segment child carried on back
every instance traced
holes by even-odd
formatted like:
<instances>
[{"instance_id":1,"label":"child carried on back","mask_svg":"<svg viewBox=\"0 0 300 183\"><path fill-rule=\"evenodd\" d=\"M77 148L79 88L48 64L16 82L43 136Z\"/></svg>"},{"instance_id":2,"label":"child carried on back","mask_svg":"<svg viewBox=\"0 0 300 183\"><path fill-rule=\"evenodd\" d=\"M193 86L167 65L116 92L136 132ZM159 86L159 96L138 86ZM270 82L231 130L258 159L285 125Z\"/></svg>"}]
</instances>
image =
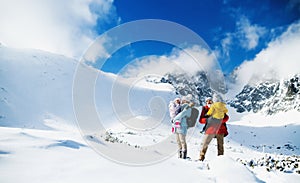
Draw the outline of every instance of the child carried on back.
<instances>
[{"instance_id":1,"label":"child carried on back","mask_svg":"<svg viewBox=\"0 0 300 183\"><path fill-rule=\"evenodd\" d=\"M176 98L175 100L171 101L170 100L169 108L169 112L171 120L172 124L173 122L173 121L177 114L179 114L181 111L181 102L180 98Z\"/></svg>"}]
</instances>

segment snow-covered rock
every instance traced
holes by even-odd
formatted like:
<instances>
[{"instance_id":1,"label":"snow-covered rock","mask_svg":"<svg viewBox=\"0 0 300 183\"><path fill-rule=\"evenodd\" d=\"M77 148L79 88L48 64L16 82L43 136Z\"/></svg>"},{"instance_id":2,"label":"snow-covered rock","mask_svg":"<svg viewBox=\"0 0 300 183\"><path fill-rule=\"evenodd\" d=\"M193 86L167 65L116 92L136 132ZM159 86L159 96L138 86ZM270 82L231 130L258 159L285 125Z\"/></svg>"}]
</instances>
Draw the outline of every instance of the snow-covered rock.
<instances>
[{"instance_id":1,"label":"snow-covered rock","mask_svg":"<svg viewBox=\"0 0 300 183\"><path fill-rule=\"evenodd\" d=\"M253 168L253 169L259 167L264 167L268 172L273 171L279 171L287 173L295 173L300 174L300 169L299 165L300 161L300 157L297 155L288 156L284 155L279 155L265 154L265 156L258 158L254 158L249 160L237 159L237 161L248 167Z\"/></svg>"},{"instance_id":2,"label":"snow-covered rock","mask_svg":"<svg viewBox=\"0 0 300 183\"><path fill-rule=\"evenodd\" d=\"M160 82L164 83L168 83L172 85L175 89L176 94L183 96L190 94L193 96L193 102L197 105L204 105L205 103L205 98L210 97L212 96L213 92L210 87L209 82L205 73L205 72L201 71L196 74L191 76L186 74L176 74L174 73L170 74L170 73L161 78Z\"/></svg>"},{"instance_id":3,"label":"snow-covered rock","mask_svg":"<svg viewBox=\"0 0 300 183\"><path fill-rule=\"evenodd\" d=\"M245 84L241 91L234 91L237 93L233 94L231 93L235 92L228 89L224 88L224 91L229 91L230 95L233 95L233 98L227 98L227 104L233 108L239 113L248 112L253 112L255 113L260 111L266 114L271 115L283 111L296 110L300 111L300 74L296 74L292 77L287 79L262 81L258 83ZM152 82L157 83L161 82L164 83L168 83L174 87L176 94L180 95L184 95L191 94L193 97L196 105L203 105L206 97L212 96L215 91L212 91L209 84L206 73L202 71L192 76L185 74L181 74L171 73L167 74L159 80L148 80L148 82ZM230 81L230 85L234 85L234 79L230 79L231 75L227 79L227 81Z\"/></svg>"},{"instance_id":4,"label":"snow-covered rock","mask_svg":"<svg viewBox=\"0 0 300 183\"><path fill-rule=\"evenodd\" d=\"M265 81L260 83L254 84L249 84L245 85L241 92L237 94L235 98L229 101L230 106L236 108L236 112L249 112L251 111L256 112L261 111L267 114L272 114L277 113L281 111L287 111L297 109L300 113L300 79L299 81L300 74L298 74L293 77L288 79L283 79L280 81Z\"/></svg>"}]
</instances>

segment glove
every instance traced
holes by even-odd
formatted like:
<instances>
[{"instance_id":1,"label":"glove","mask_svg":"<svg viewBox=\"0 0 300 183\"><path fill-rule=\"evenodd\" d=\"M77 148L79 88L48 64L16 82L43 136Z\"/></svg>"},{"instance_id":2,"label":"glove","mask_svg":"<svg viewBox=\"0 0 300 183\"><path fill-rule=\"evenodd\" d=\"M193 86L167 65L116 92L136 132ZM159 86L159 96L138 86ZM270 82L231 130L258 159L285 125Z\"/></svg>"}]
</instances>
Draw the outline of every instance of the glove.
<instances>
[{"instance_id":1,"label":"glove","mask_svg":"<svg viewBox=\"0 0 300 183\"><path fill-rule=\"evenodd\" d=\"M174 126L176 128L180 128L181 126L181 125L180 121L175 121Z\"/></svg>"},{"instance_id":2,"label":"glove","mask_svg":"<svg viewBox=\"0 0 300 183\"><path fill-rule=\"evenodd\" d=\"M190 102L189 105L189 107L194 107L196 105L192 102Z\"/></svg>"},{"instance_id":3,"label":"glove","mask_svg":"<svg viewBox=\"0 0 300 183\"><path fill-rule=\"evenodd\" d=\"M210 116L206 114L205 113L204 118L209 118Z\"/></svg>"}]
</instances>

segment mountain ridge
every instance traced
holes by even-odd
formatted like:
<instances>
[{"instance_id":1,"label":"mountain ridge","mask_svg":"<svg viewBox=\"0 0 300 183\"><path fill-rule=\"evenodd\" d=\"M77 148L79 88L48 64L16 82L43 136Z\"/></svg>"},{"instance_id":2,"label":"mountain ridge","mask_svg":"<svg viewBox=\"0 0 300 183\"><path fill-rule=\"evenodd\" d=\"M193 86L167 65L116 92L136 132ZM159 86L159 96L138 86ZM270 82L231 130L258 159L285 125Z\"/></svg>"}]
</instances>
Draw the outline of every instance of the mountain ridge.
<instances>
[{"instance_id":1,"label":"mountain ridge","mask_svg":"<svg viewBox=\"0 0 300 183\"><path fill-rule=\"evenodd\" d=\"M275 80L271 80L261 81L256 83L246 84L242 87L242 90L236 93L233 98L227 98L226 103L230 106L234 108L236 112L240 113L247 112L255 112L253 113L262 112L271 115L278 112L282 111L286 111L295 109L300 112L300 74L295 74L294 76L288 79ZM208 80L205 72L199 72L193 76L189 76L182 74L173 74L169 73L161 78L160 82L164 83L168 83L173 86L176 94L180 95L184 95L191 94L193 97L196 105L204 105L205 97L211 97L215 91L213 91L210 89ZM234 79L228 79L228 81L234 81ZM234 82L229 84L234 85Z\"/></svg>"}]
</instances>

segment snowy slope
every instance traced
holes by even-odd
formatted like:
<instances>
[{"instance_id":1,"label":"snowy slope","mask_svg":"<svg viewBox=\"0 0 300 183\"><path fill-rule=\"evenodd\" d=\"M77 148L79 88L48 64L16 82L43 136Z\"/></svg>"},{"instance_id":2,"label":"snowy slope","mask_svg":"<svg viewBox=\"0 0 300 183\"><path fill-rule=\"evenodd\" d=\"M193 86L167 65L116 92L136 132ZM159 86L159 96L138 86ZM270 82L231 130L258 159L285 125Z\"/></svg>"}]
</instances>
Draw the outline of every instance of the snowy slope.
<instances>
[{"instance_id":1,"label":"snowy slope","mask_svg":"<svg viewBox=\"0 0 300 183\"><path fill-rule=\"evenodd\" d=\"M75 118L73 114L72 91L73 78L77 65L77 61L66 57L37 50L25 50L13 49L2 46L0 48L0 110L0 126L8 126L32 128L45 128L42 121L49 118L58 117L74 124ZM116 120L112 116L111 91L115 83L116 75L100 72L95 86L96 94L95 98L98 109L103 117L103 121L109 123ZM158 86L152 83L141 81L131 89L131 95L143 95L138 102L143 102L140 105L132 104L134 108L136 105L135 113L140 113L144 115L150 112L148 108L141 110L140 106L146 103L149 98L162 95L167 102L173 98L172 89L169 85L161 84ZM121 81L126 84L127 80Z\"/></svg>"},{"instance_id":2,"label":"snowy slope","mask_svg":"<svg viewBox=\"0 0 300 183\"><path fill-rule=\"evenodd\" d=\"M72 79L76 64L76 61L65 57L44 52L37 50L20 50L8 48L1 46L0 49L0 89L1 87L0 96L0 126L8 126L34 128L46 128L43 124L43 119L46 119L52 116L59 116L68 121L74 121L71 96L72 92Z\"/></svg>"},{"instance_id":3,"label":"snowy slope","mask_svg":"<svg viewBox=\"0 0 300 183\"><path fill-rule=\"evenodd\" d=\"M100 72L95 87L95 98L97 111L102 122L107 130L107 134L100 134L96 129L88 135L80 133L76 126L72 103L72 87L73 77L77 64L74 60L64 57L36 50L16 50L1 46L0 51L0 100L0 173L0 182L73 182L200 182L297 182L300 177L298 172L299 168L286 168L282 171L273 169L268 171L268 165L251 167L248 163L270 155L273 159L290 157L295 154L299 161L300 150L299 137L300 120L299 112L295 111L280 113L267 117L261 114L246 113L241 116L233 111L230 113L231 119L240 119L228 122L229 135L225 140L225 156L217 157L215 139L210 145L204 162L197 161L201 146L203 135L199 133L202 125L197 124L196 128L189 130L188 147L188 155L192 160L179 160L173 150L164 160L142 166L130 166L118 163L103 157L95 147L100 146L110 149L114 156L123 155L124 151L114 151L126 146L124 149L132 149L138 160L138 153L142 152L148 156L156 158L167 152L153 151L149 147L170 138L170 144L176 146L174 138L170 131L170 123L167 115L159 123L146 118L155 110L162 110L166 115L166 109L162 103L154 103L149 99L160 99L167 102L175 97L173 88L166 84L157 84L139 80L134 86L130 86L128 97L130 111L133 116L126 124L120 122L118 116L114 114L111 89L117 86L126 87L131 81L121 80L116 83L116 75ZM133 129L130 125L136 126L139 121L149 121L151 128L147 130ZM127 109L119 111L122 115L128 113Z\"/></svg>"},{"instance_id":4,"label":"snowy slope","mask_svg":"<svg viewBox=\"0 0 300 183\"><path fill-rule=\"evenodd\" d=\"M265 166L252 168L236 161L238 158L248 162L253 159L258 159L267 156L277 157L281 152L289 152L289 154L299 154L299 148L294 152L286 149L278 152L271 150L267 145L264 152L262 148L255 148L263 142L276 144L275 149L278 144L288 140L297 145L296 133L291 139L289 135L292 130L299 131L299 125L294 128L292 126L280 131L281 136L276 138L275 133L278 133L279 128L265 128L246 126L239 124L235 124L229 125L230 132L230 136L226 138L225 147L225 157L216 157L216 140L212 141L207 154L207 159L204 163L195 161L198 157L201 145L202 136L198 132L194 134L193 138L190 138L188 143L190 160L179 160L175 155L168 159L160 163L147 166L127 166L109 161L93 151L86 143L78 132L70 127L62 126L54 121L48 121L48 125L55 127L57 130L43 130L0 127L0 160L1 182L41 182L81 182L85 181L92 182L154 182L186 182L200 182L240 182L296 182L299 178L299 174L272 170L268 172ZM155 136L148 134L134 134L124 133L122 138L131 141L130 137L135 136L140 139L155 138ZM273 134L271 139L263 133Z\"/></svg>"}]
</instances>

